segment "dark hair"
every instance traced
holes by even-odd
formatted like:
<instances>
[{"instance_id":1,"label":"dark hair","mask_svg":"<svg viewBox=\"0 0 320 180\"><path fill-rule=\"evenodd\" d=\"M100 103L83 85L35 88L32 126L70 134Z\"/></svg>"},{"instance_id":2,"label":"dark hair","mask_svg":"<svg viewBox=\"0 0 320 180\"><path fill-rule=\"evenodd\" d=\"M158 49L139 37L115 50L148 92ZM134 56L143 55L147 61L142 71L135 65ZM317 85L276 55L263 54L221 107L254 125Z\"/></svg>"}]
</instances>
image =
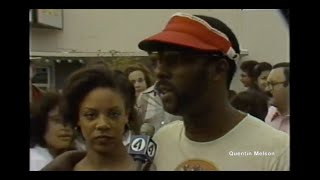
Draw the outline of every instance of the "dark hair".
<instances>
[{"instance_id":1,"label":"dark hair","mask_svg":"<svg viewBox=\"0 0 320 180\"><path fill-rule=\"evenodd\" d=\"M30 124L30 146L31 148L37 145L44 147L46 146L46 143L44 139L44 135L45 135L48 123L48 113L55 108L55 107L59 105L61 98L60 94L59 94L55 92L48 92L44 93L42 98L39 102L31 104L30 113L31 111Z\"/></svg>"},{"instance_id":2,"label":"dark hair","mask_svg":"<svg viewBox=\"0 0 320 180\"><path fill-rule=\"evenodd\" d=\"M275 64L272 68L275 69L280 67L285 68L289 68L290 67L290 63L286 62L283 62Z\"/></svg>"},{"instance_id":3,"label":"dark hair","mask_svg":"<svg viewBox=\"0 0 320 180\"><path fill-rule=\"evenodd\" d=\"M254 68L254 76L257 78L260 76L263 71L271 71L272 69L272 65L270 63L264 62L260 62L262 63L258 63Z\"/></svg>"},{"instance_id":4,"label":"dark hair","mask_svg":"<svg viewBox=\"0 0 320 180\"><path fill-rule=\"evenodd\" d=\"M245 72L246 72L249 77L254 79L258 78L255 76L254 69L257 64L258 66L258 62L254 60L247 60L249 61L245 61L240 65L240 69Z\"/></svg>"},{"instance_id":5,"label":"dark hair","mask_svg":"<svg viewBox=\"0 0 320 180\"><path fill-rule=\"evenodd\" d=\"M224 23L218 19L217 18L201 15L195 15L195 16L200 18L207 22L210 26L220 31L226 35L231 43L232 48L234 49L236 53L240 54L240 48L239 43L235 35L231 29ZM233 59L226 58L229 65L229 70L227 76L227 88L229 89L234 75L236 70L236 65L235 60L231 60Z\"/></svg>"},{"instance_id":6,"label":"dark hair","mask_svg":"<svg viewBox=\"0 0 320 180\"><path fill-rule=\"evenodd\" d=\"M263 94L257 91L251 90L247 91L246 91L238 93L231 101L231 105L235 108L242 111L250 114L262 120L264 120L267 114L268 110L268 97Z\"/></svg>"},{"instance_id":7,"label":"dark hair","mask_svg":"<svg viewBox=\"0 0 320 180\"><path fill-rule=\"evenodd\" d=\"M61 112L63 116L64 120L69 121L74 128L79 120L79 107L85 96L91 91L96 88L101 87L106 87L114 89L118 91L124 98L126 111L130 112L134 103L135 105L135 99L132 98L132 93L135 93L134 88L124 75L118 71L112 71L105 67L101 66L99 67L85 67L78 70L71 74L68 78L64 89L63 90L63 98L61 108Z\"/></svg>"},{"instance_id":8,"label":"dark hair","mask_svg":"<svg viewBox=\"0 0 320 180\"><path fill-rule=\"evenodd\" d=\"M147 87L147 88L151 86L153 83L150 76L150 73L143 65L139 64L140 65L136 64L138 65L132 65L127 67L124 72L128 78L129 76L129 74L135 71L141 71L144 75L145 80Z\"/></svg>"},{"instance_id":9,"label":"dark hair","mask_svg":"<svg viewBox=\"0 0 320 180\"><path fill-rule=\"evenodd\" d=\"M289 84L290 82L290 63L286 62L280 62L282 63L278 63L273 66L273 69L280 68L284 68L284 70L283 73L284 71L285 81L284 85L286 88Z\"/></svg>"},{"instance_id":10,"label":"dark hair","mask_svg":"<svg viewBox=\"0 0 320 180\"><path fill-rule=\"evenodd\" d=\"M138 114L136 108L135 110L136 99L134 86L130 82L127 77L126 74L119 70L114 70L115 76L115 81L116 81L120 84L124 84L122 85L126 86L127 92L127 96L129 105L129 109L128 124L125 128L125 131L129 130L129 129L133 131L134 133L138 134L140 129L140 125L138 122Z\"/></svg>"}]
</instances>

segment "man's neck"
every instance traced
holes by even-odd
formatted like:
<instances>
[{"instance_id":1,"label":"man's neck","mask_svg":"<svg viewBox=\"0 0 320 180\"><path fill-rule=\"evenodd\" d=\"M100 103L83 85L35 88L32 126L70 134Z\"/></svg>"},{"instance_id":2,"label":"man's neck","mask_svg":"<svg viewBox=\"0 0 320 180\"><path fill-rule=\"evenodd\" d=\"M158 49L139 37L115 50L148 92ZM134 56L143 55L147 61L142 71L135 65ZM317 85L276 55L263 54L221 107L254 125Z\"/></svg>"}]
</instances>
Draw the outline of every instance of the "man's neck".
<instances>
[{"instance_id":1,"label":"man's neck","mask_svg":"<svg viewBox=\"0 0 320 180\"><path fill-rule=\"evenodd\" d=\"M184 121L186 132L186 136L191 140L199 142L206 142L214 140L220 138L228 132L238 124L245 116L245 114L241 113L230 105L229 102L225 101L226 102L219 105L215 105L209 106L207 107L211 107L201 112L190 115L184 116Z\"/></svg>"}]
</instances>

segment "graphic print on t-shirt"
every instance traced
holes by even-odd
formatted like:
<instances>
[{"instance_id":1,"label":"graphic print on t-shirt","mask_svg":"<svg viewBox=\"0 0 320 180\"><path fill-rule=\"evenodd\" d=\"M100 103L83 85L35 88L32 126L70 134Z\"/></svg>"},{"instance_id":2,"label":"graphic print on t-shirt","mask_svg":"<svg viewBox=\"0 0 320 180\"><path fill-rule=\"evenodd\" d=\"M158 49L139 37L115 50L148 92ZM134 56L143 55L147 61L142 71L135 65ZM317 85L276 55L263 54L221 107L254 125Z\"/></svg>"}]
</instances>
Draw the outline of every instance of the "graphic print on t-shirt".
<instances>
[{"instance_id":1,"label":"graphic print on t-shirt","mask_svg":"<svg viewBox=\"0 0 320 180\"><path fill-rule=\"evenodd\" d=\"M175 171L218 171L218 168L212 163L204 160L196 159L191 159L183 162L176 167Z\"/></svg>"}]
</instances>

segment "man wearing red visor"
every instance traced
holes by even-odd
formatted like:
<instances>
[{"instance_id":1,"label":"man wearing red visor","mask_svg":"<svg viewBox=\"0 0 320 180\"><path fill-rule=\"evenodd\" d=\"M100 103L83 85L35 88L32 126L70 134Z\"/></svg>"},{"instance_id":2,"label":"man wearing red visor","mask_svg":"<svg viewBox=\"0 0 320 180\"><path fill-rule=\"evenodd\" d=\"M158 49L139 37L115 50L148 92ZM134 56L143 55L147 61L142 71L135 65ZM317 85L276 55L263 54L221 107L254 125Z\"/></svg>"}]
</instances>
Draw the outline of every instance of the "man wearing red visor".
<instances>
[{"instance_id":1,"label":"man wearing red visor","mask_svg":"<svg viewBox=\"0 0 320 180\"><path fill-rule=\"evenodd\" d=\"M199 171L207 170L236 171L241 170L256 171L289 170L289 139L288 135L269 126L257 118L233 108L230 104L228 98L228 90L236 68L236 62L239 58L239 44L236 37L230 28L218 19L205 16L176 13L171 18L163 31L140 42L139 48L148 52L157 59L157 68L156 73L158 80L156 88L161 98L165 110L169 113L183 117L183 121L174 121L163 127L155 134L154 139L158 146L154 163L158 170Z\"/></svg>"}]
</instances>

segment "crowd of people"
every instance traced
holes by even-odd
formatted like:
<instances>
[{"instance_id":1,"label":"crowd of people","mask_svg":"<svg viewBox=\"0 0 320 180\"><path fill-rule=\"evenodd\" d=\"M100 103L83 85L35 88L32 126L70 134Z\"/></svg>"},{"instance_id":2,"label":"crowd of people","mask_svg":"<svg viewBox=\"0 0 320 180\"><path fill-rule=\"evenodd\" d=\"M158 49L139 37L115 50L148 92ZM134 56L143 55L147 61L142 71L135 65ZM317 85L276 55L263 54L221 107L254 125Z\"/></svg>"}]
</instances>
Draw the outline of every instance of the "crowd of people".
<instances>
[{"instance_id":1,"label":"crowd of people","mask_svg":"<svg viewBox=\"0 0 320 180\"><path fill-rule=\"evenodd\" d=\"M240 46L237 38L231 29L222 21L213 17L183 13L174 13L162 31L141 41L137 46L148 53L153 67L149 69L141 64L132 65L122 72L100 63L90 64L74 72L68 77L61 93L53 92L41 92L32 86L32 94L36 98L31 98L30 119L31 128L30 135L30 171L44 170L51 171L59 170L74 171L135 171L140 165L128 152L132 135L140 135L140 128L144 122L151 124L156 132L153 139L157 146L154 161L143 164L143 170L172 171L236 171L240 170L259 171L288 171L290 167L289 160L289 147L290 109L289 105L290 65L285 62L272 65L266 62L260 62L253 60L242 62L240 69L242 70L241 81L247 90L239 92L230 89L231 82L237 69L236 64L240 59Z\"/></svg>"},{"instance_id":2,"label":"crowd of people","mask_svg":"<svg viewBox=\"0 0 320 180\"><path fill-rule=\"evenodd\" d=\"M231 99L231 104L238 109L253 115L264 121L268 124L284 132L289 133L290 116L289 97L289 82L290 64L287 62L283 62L272 65L266 62L257 63L257 61L249 60L251 61L246 61L241 64L241 70L243 71L241 75L241 81L244 86L248 88L246 91L240 92Z\"/></svg>"}]
</instances>

